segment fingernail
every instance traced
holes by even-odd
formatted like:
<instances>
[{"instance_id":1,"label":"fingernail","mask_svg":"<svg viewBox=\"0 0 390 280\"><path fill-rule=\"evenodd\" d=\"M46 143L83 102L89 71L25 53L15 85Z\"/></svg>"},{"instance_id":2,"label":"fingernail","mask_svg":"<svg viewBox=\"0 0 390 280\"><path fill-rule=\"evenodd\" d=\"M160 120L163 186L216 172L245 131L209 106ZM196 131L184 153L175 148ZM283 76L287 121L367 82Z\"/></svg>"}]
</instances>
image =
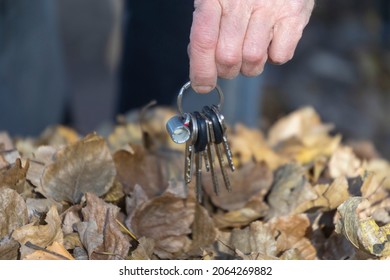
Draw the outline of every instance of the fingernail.
<instances>
[{"instance_id":1,"label":"fingernail","mask_svg":"<svg viewBox=\"0 0 390 280\"><path fill-rule=\"evenodd\" d=\"M207 93L211 92L214 88L213 86L195 86L192 88L196 91L194 92L201 93Z\"/></svg>"}]
</instances>

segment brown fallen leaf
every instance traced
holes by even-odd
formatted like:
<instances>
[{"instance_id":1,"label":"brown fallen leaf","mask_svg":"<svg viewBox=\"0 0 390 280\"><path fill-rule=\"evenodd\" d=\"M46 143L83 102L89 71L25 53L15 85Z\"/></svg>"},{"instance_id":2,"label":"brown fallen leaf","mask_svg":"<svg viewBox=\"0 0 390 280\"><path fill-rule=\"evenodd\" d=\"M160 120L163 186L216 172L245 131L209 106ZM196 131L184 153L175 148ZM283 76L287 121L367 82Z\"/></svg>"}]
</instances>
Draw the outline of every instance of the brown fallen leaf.
<instances>
[{"instance_id":1,"label":"brown fallen leaf","mask_svg":"<svg viewBox=\"0 0 390 280\"><path fill-rule=\"evenodd\" d=\"M245 206L251 198L255 196L263 198L267 193L271 187L273 176L272 172L264 162L254 163L256 162L251 161L238 168L235 173L230 176L230 179L232 190L228 192L224 186L224 182L220 171L216 169L218 181L220 186L220 193L216 195L213 188L213 184L211 174L207 173L202 176L205 191L211 198L214 205L225 210L236 210Z\"/></svg>"},{"instance_id":2,"label":"brown fallen leaf","mask_svg":"<svg viewBox=\"0 0 390 280\"><path fill-rule=\"evenodd\" d=\"M350 195L348 191L348 183L346 177L339 177L330 184L320 184L313 187L313 189L317 196L315 199L307 201L302 204L295 209L294 213L301 213L306 211L315 210L328 211L336 209L338 206L348 199Z\"/></svg>"},{"instance_id":3,"label":"brown fallen leaf","mask_svg":"<svg viewBox=\"0 0 390 280\"><path fill-rule=\"evenodd\" d=\"M134 200L128 200L128 217L126 221L127 226L138 238L145 237L154 239L156 243L154 253L161 258L170 259L177 255L182 253L187 250L190 244L190 240L188 236L191 232L191 226L194 220L195 206L193 198L183 199L181 193L177 194L169 189L160 196L147 200L146 195L140 193L142 189L137 186Z\"/></svg>"},{"instance_id":4,"label":"brown fallen leaf","mask_svg":"<svg viewBox=\"0 0 390 280\"><path fill-rule=\"evenodd\" d=\"M134 152L133 154L124 150L117 151L113 156L117 172L117 180L121 183L126 194L132 192L136 184L142 185L147 195L151 197L162 193L168 187L168 180L163 180L162 167L164 162L161 160L154 154L147 151L139 145L133 145Z\"/></svg>"},{"instance_id":5,"label":"brown fallen leaf","mask_svg":"<svg viewBox=\"0 0 390 280\"><path fill-rule=\"evenodd\" d=\"M22 245L21 249L22 259L27 255L31 253L31 249L30 249L23 245L29 242L38 246L45 248L50 245L55 241L62 244L63 240L63 233L61 229L61 220L57 211L57 208L53 205L48 212L44 221L48 224L42 225L38 225L28 224L18 228L13 231L12 236L17 241Z\"/></svg>"},{"instance_id":6,"label":"brown fallen leaf","mask_svg":"<svg viewBox=\"0 0 390 280\"><path fill-rule=\"evenodd\" d=\"M14 189L19 193L21 194L30 190L30 188L26 181L26 177L27 171L29 168L29 160L27 160L24 166L22 166L22 162L19 157L18 159L16 159L14 163L9 165L8 167L1 169L0 170L0 187L8 187Z\"/></svg>"},{"instance_id":7,"label":"brown fallen leaf","mask_svg":"<svg viewBox=\"0 0 390 280\"><path fill-rule=\"evenodd\" d=\"M337 178L343 176L350 177L354 177L358 176L361 172L362 163L358 158L353 152L352 148L347 146L341 146L336 149L331 156L328 166L329 169L329 173L332 178Z\"/></svg>"},{"instance_id":8,"label":"brown fallen leaf","mask_svg":"<svg viewBox=\"0 0 390 280\"><path fill-rule=\"evenodd\" d=\"M366 199L359 197L352 197L338 207L338 212L340 216L336 224L336 232L341 233L357 248L362 251L378 257L386 257L390 255L390 241L388 237L390 234L390 224L379 227L373 218L361 214L361 207L365 209L364 203Z\"/></svg>"},{"instance_id":9,"label":"brown fallen leaf","mask_svg":"<svg viewBox=\"0 0 390 280\"><path fill-rule=\"evenodd\" d=\"M242 254L247 255L252 254L259 254L270 257L276 257L278 253L276 237L275 233L267 224L257 221L250 224L249 226L242 229L233 229L230 238L229 242L229 246L235 250L239 250Z\"/></svg>"},{"instance_id":10,"label":"brown fallen leaf","mask_svg":"<svg viewBox=\"0 0 390 280\"><path fill-rule=\"evenodd\" d=\"M36 220L39 220L46 215L46 214L50 209L53 205L56 206L58 213L62 213L63 205L59 203L52 200L41 198L26 198L26 203L28 211L28 215L30 223Z\"/></svg>"},{"instance_id":11,"label":"brown fallen leaf","mask_svg":"<svg viewBox=\"0 0 390 280\"><path fill-rule=\"evenodd\" d=\"M278 121L270 128L268 136L268 142L279 154L304 164L312 162L324 156L330 156L339 145L342 137L338 135L334 136L330 136L329 132L334 127L331 125L322 123L320 118L313 108L309 107L305 107L290 114L284 117Z\"/></svg>"},{"instance_id":12,"label":"brown fallen leaf","mask_svg":"<svg viewBox=\"0 0 390 280\"><path fill-rule=\"evenodd\" d=\"M301 139L306 144L311 144L315 142L317 138L322 137L326 137L333 128L333 126L329 124L322 124L320 117L312 107L304 107L289 114L277 121L270 129L268 133L268 142L271 146L275 146L284 141L293 138Z\"/></svg>"},{"instance_id":13,"label":"brown fallen leaf","mask_svg":"<svg viewBox=\"0 0 390 280\"><path fill-rule=\"evenodd\" d=\"M103 138L95 134L90 134L81 140L62 149L57 152L53 163L45 167L41 180L42 185L37 187L37 191L41 192L45 197L53 199L57 201L66 201L74 204L79 203L83 195L88 192L94 193L99 196L105 194L113 184L116 172L114 163L108 147Z\"/></svg>"},{"instance_id":14,"label":"brown fallen leaf","mask_svg":"<svg viewBox=\"0 0 390 280\"><path fill-rule=\"evenodd\" d=\"M0 170L4 168L9 166L10 164L14 164L17 159L21 157L19 152L15 147L11 138L6 132L0 132Z\"/></svg>"},{"instance_id":15,"label":"brown fallen leaf","mask_svg":"<svg viewBox=\"0 0 390 280\"><path fill-rule=\"evenodd\" d=\"M292 249L296 249L294 258L303 259L317 259L317 252L315 248L311 243L309 239L310 235L311 226L309 218L306 214L299 214L297 215L293 215L280 217L276 217L268 221L267 224L273 230L278 232L277 239L277 244L278 252L285 252Z\"/></svg>"},{"instance_id":16,"label":"brown fallen leaf","mask_svg":"<svg viewBox=\"0 0 390 280\"><path fill-rule=\"evenodd\" d=\"M18 259L19 251L20 246L19 243L10 237L8 236L3 237L5 238L0 238L0 260L16 260Z\"/></svg>"},{"instance_id":17,"label":"brown fallen leaf","mask_svg":"<svg viewBox=\"0 0 390 280\"><path fill-rule=\"evenodd\" d=\"M67 260L74 260L73 256L65 249L63 245L57 242L53 242L53 244L49 246L44 250L37 250L30 254L26 256L25 256L24 260Z\"/></svg>"},{"instance_id":18,"label":"brown fallen leaf","mask_svg":"<svg viewBox=\"0 0 390 280\"><path fill-rule=\"evenodd\" d=\"M99 232L98 231L98 227L95 221L90 221L86 222L80 222L74 225L76 229L79 234L81 243L83 244L86 249L87 250L89 259L92 259L92 254L103 244L104 238L103 233Z\"/></svg>"},{"instance_id":19,"label":"brown fallen leaf","mask_svg":"<svg viewBox=\"0 0 390 280\"><path fill-rule=\"evenodd\" d=\"M155 246L155 241L151 238L141 237L138 241L139 243L137 247L131 254L130 259L133 260L148 260L152 259L153 254Z\"/></svg>"},{"instance_id":20,"label":"brown fallen leaf","mask_svg":"<svg viewBox=\"0 0 390 280\"><path fill-rule=\"evenodd\" d=\"M218 213L214 213L213 218L214 222L217 228L221 229L226 228L233 228L247 226L252 222L260 218L265 217L268 212L269 208L267 204L263 201L263 194L258 197L252 197L250 201L246 205L239 209L226 212Z\"/></svg>"},{"instance_id":21,"label":"brown fallen leaf","mask_svg":"<svg viewBox=\"0 0 390 280\"><path fill-rule=\"evenodd\" d=\"M235 165L238 167L254 160L257 162L264 162L273 170L283 164L287 163L287 159L273 151L271 147L267 143L264 137L260 131L256 129L252 129L248 128L241 124L237 124L234 128L234 132L229 134L229 141L231 148Z\"/></svg>"},{"instance_id":22,"label":"brown fallen leaf","mask_svg":"<svg viewBox=\"0 0 390 280\"><path fill-rule=\"evenodd\" d=\"M293 212L298 206L307 201L315 199L317 196L306 178L304 170L299 164L291 163L280 167L275 171L274 180L268 198L270 209L267 215L267 219L277 216L287 215Z\"/></svg>"},{"instance_id":23,"label":"brown fallen leaf","mask_svg":"<svg viewBox=\"0 0 390 280\"><path fill-rule=\"evenodd\" d=\"M362 179L364 180L360 190L363 198L367 198L364 204L364 210L361 211L367 217L371 216L374 220L383 224L390 223L390 189L387 189L385 185L386 178L380 178L376 173L372 172L366 172Z\"/></svg>"},{"instance_id":24,"label":"brown fallen leaf","mask_svg":"<svg viewBox=\"0 0 390 280\"><path fill-rule=\"evenodd\" d=\"M39 140L37 144L35 144L39 146L44 145L52 146L58 148L72 144L76 143L80 138L80 137L77 132L73 129L72 128L61 125L57 125L55 126L51 126L46 128L42 133L39 138Z\"/></svg>"},{"instance_id":25,"label":"brown fallen leaf","mask_svg":"<svg viewBox=\"0 0 390 280\"><path fill-rule=\"evenodd\" d=\"M57 151L54 147L50 146L39 146L34 152L30 161L30 166L27 172L26 177L28 181L32 183L35 187L41 188L41 179L45 170L46 167L54 162L55 155Z\"/></svg>"},{"instance_id":26,"label":"brown fallen leaf","mask_svg":"<svg viewBox=\"0 0 390 280\"><path fill-rule=\"evenodd\" d=\"M194 221L192 227L192 242L190 252L199 250L200 251L211 245L216 241L217 235L217 231L213 221L209 214L205 208L199 204L196 204L195 208L195 212ZM202 255L203 252L198 252L198 255Z\"/></svg>"},{"instance_id":27,"label":"brown fallen leaf","mask_svg":"<svg viewBox=\"0 0 390 280\"><path fill-rule=\"evenodd\" d=\"M94 194L90 193L85 193L86 205L82 210L83 222L77 224L81 240L84 245L87 249L91 259L116 259L120 258L125 259L129 253L130 245L129 239L127 235L123 234L116 220L120 210L117 206L105 202Z\"/></svg>"},{"instance_id":28,"label":"brown fallen leaf","mask_svg":"<svg viewBox=\"0 0 390 280\"><path fill-rule=\"evenodd\" d=\"M23 226L28 223L28 216L27 207L25 202L23 198L14 190L8 188L0 188L0 240L9 234L13 231Z\"/></svg>"},{"instance_id":29,"label":"brown fallen leaf","mask_svg":"<svg viewBox=\"0 0 390 280\"><path fill-rule=\"evenodd\" d=\"M70 234L74 232L74 226L78 223L82 221L81 211L82 207L81 203L70 207L63 213L61 215L63 219L62 226L62 230L65 235Z\"/></svg>"}]
</instances>

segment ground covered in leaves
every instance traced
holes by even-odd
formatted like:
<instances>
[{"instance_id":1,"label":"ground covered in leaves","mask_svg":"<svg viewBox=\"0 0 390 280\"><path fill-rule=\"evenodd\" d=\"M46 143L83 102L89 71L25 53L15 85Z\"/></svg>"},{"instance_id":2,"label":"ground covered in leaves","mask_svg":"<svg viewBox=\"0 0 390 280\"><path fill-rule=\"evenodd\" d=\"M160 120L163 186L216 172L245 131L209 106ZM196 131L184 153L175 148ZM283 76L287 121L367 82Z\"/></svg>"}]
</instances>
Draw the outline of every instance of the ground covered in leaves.
<instances>
[{"instance_id":1,"label":"ground covered in leaves","mask_svg":"<svg viewBox=\"0 0 390 280\"><path fill-rule=\"evenodd\" d=\"M218 197L214 195L210 175L204 172L203 181L205 196L202 204L196 203L193 182L187 189L183 182L184 146L172 143L165 130L165 121L175 113L165 108L144 110L140 119L125 121L104 137L94 133L82 137L69 128L59 126L48 128L38 139L13 139L5 132L0 133L0 259L388 259L390 255L390 164L379 156L370 143L358 142L348 146L343 143L341 135L332 135L332 125L322 123L317 113L309 106L292 113L276 122L267 133L242 126L229 127L228 138L233 152L236 169L235 173L229 173L232 184L232 192L223 191Z\"/></svg>"}]
</instances>

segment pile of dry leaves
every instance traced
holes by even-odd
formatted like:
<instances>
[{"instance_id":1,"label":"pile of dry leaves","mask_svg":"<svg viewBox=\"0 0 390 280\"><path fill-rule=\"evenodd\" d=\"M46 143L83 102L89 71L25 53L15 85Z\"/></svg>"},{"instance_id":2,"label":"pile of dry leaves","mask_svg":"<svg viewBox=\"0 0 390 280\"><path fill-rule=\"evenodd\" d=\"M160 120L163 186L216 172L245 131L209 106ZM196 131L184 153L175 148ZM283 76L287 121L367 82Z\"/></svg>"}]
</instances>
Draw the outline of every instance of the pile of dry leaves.
<instances>
[{"instance_id":1,"label":"pile of dry leaves","mask_svg":"<svg viewBox=\"0 0 390 280\"><path fill-rule=\"evenodd\" d=\"M272 126L265 137L261 131L238 125L228 129L228 136L234 156L236 171L230 174L233 192L224 191L218 196L214 195L210 175L206 173L203 178L205 197L201 205L196 202L192 183L186 190L183 182L184 146L172 143L165 130L165 121L175 113L165 108L155 108L143 113L142 122L127 122L117 126L107 138L93 133L82 138L70 128L62 127L50 128L37 139L12 139L4 132L0 134L0 259L379 259L388 259L390 255L390 180L386 178L390 172L390 164L378 156L368 143L362 143L346 146L339 135L331 135L332 125L323 124L313 108L303 108L281 119Z\"/></svg>"}]
</instances>

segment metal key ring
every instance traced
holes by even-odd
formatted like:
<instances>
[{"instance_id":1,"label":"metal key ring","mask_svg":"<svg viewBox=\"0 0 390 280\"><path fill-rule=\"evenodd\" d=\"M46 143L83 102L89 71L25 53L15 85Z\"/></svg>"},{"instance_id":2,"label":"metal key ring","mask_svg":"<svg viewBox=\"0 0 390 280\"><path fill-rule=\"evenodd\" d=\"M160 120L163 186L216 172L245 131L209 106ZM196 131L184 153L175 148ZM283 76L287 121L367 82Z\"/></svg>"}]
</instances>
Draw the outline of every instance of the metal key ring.
<instances>
[{"instance_id":1,"label":"metal key ring","mask_svg":"<svg viewBox=\"0 0 390 280\"><path fill-rule=\"evenodd\" d=\"M179 93L177 98L177 102L178 110L180 114L184 114L182 104L182 100L184 92L191 87L191 81L190 81L183 85ZM219 103L218 105L214 105L220 110L224 101L224 96L222 91L218 84L217 84L215 88L218 94L219 98Z\"/></svg>"}]
</instances>

